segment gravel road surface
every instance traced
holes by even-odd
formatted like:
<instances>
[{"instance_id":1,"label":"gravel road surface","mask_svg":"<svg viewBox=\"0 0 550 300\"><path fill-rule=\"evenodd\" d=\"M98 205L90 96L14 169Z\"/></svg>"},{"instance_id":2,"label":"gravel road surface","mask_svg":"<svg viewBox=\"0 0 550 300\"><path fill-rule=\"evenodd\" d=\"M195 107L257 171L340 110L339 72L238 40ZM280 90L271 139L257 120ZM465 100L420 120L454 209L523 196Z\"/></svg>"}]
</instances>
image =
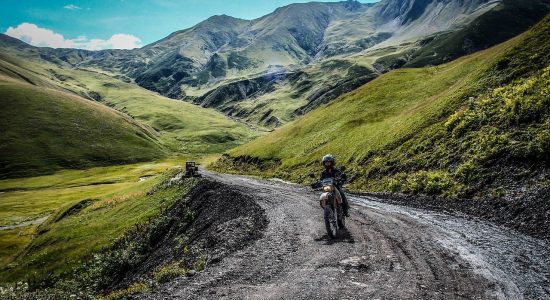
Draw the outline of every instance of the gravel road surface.
<instances>
[{"instance_id":1,"label":"gravel road surface","mask_svg":"<svg viewBox=\"0 0 550 300\"><path fill-rule=\"evenodd\" d=\"M204 171L207 178L228 185L241 192L250 195L266 212L269 223L262 236L248 246L231 254L192 277L183 277L165 284L152 293L141 295L145 299L550 299L550 244L483 221L379 202L376 198L349 196L352 204L351 218L347 220L347 229L341 231L341 237L330 241L325 231L317 193L305 187L272 180L263 180Z\"/></svg>"}]
</instances>

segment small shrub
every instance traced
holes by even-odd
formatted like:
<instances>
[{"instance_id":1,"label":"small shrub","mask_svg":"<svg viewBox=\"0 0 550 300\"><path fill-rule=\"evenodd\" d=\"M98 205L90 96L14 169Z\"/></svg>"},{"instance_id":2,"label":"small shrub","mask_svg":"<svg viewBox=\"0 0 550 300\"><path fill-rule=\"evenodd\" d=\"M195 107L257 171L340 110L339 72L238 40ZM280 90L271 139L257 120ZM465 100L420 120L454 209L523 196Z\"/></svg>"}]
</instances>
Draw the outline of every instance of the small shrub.
<instances>
[{"instance_id":1,"label":"small shrub","mask_svg":"<svg viewBox=\"0 0 550 300\"><path fill-rule=\"evenodd\" d=\"M490 193L491 197L494 199L496 199L504 197L506 195L506 191L505 188L501 187L497 187L499 188L492 189Z\"/></svg>"},{"instance_id":2,"label":"small shrub","mask_svg":"<svg viewBox=\"0 0 550 300\"><path fill-rule=\"evenodd\" d=\"M462 115L462 112L458 111L457 111L447 118L447 119L444 125L448 132L449 131L453 131L454 127L455 129L459 123L460 123Z\"/></svg>"},{"instance_id":3,"label":"small shrub","mask_svg":"<svg viewBox=\"0 0 550 300\"><path fill-rule=\"evenodd\" d=\"M532 141L529 142L527 149L527 151L530 156L537 157L544 159L548 159L550 156L550 126L547 126L547 128L542 129L536 133ZM548 125L550 125L550 122L547 121Z\"/></svg>"},{"instance_id":4,"label":"small shrub","mask_svg":"<svg viewBox=\"0 0 550 300\"><path fill-rule=\"evenodd\" d=\"M128 288L112 292L105 296L98 299L103 300L113 300L125 298L129 296L134 295L140 293L144 293L150 291L150 290L149 286L144 283L142 283L136 282L129 286Z\"/></svg>"},{"instance_id":5,"label":"small shrub","mask_svg":"<svg viewBox=\"0 0 550 300\"><path fill-rule=\"evenodd\" d=\"M175 262L170 263L159 268L153 273L153 280L158 283L162 283L167 282L173 279L178 277L183 276L187 273L187 270L179 265L179 262L175 261Z\"/></svg>"},{"instance_id":6,"label":"small shrub","mask_svg":"<svg viewBox=\"0 0 550 300\"><path fill-rule=\"evenodd\" d=\"M442 193L443 196L451 198L459 198L466 197L468 189L466 188L468 187L463 184L455 182L453 182L453 183L446 191Z\"/></svg>"},{"instance_id":7,"label":"small shrub","mask_svg":"<svg viewBox=\"0 0 550 300\"><path fill-rule=\"evenodd\" d=\"M471 160L468 161L467 161L462 164L456 169L455 174L462 182L467 183L472 181L476 179L479 166Z\"/></svg>"},{"instance_id":8,"label":"small shrub","mask_svg":"<svg viewBox=\"0 0 550 300\"><path fill-rule=\"evenodd\" d=\"M389 181L388 185L388 189L393 192L398 192L402 191L402 185L401 181L395 178L391 178Z\"/></svg>"},{"instance_id":9,"label":"small shrub","mask_svg":"<svg viewBox=\"0 0 550 300\"><path fill-rule=\"evenodd\" d=\"M413 194L440 195L444 195L459 194L462 190L461 186L456 186L451 177L447 172L441 171L421 171L416 173L412 174L407 177L407 183L408 191Z\"/></svg>"},{"instance_id":10,"label":"small shrub","mask_svg":"<svg viewBox=\"0 0 550 300\"><path fill-rule=\"evenodd\" d=\"M427 172L425 180L426 180L424 190L425 193L429 195L439 195L448 190L452 185L449 178L448 174L440 172Z\"/></svg>"},{"instance_id":11,"label":"small shrub","mask_svg":"<svg viewBox=\"0 0 550 300\"><path fill-rule=\"evenodd\" d=\"M421 175L417 173L416 174L412 174L408 176L407 181L407 187L409 188L406 190L412 194L417 194L421 193L424 189L424 182L422 179L422 175Z\"/></svg>"},{"instance_id":12,"label":"small shrub","mask_svg":"<svg viewBox=\"0 0 550 300\"><path fill-rule=\"evenodd\" d=\"M389 179L389 181L387 185L387 189L394 193L399 192L406 192L407 186L407 175L404 173L397 173L399 174L395 174L393 178Z\"/></svg>"},{"instance_id":13,"label":"small shrub","mask_svg":"<svg viewBox=\"0 0 550 300\"><path fill-rule=\"evenodd\" d=\"M202 255L201 255L197 261L193 264L195 271L199 272L200 271L204 270L205 266L206 268L207 259L206 261L206 256Z\"/></svg>"}]
</instances>

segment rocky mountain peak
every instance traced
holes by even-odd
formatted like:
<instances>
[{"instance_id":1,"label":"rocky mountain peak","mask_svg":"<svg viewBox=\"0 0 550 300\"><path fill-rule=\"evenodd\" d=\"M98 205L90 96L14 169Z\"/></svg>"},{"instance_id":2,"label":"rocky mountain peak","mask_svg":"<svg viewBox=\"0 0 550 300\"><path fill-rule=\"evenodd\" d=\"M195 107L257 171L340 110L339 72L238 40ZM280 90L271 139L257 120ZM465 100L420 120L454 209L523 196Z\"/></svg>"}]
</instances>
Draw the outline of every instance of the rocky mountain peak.
<instances>
[{"instance_id":1,"label":"rocky mountain peak","mask_svg":"<svg viewBox=\"0 0 550 300\"><path fill-rule=\"evenodd\" d=\"M499 0L382 0L374 6L377 8L376 19L381 23L385 23L395 21L400 25L404 25L409 24L422 17L427 11L441 11L441 8L445 8L445 14L450 16L460 14L468 14L473 12L488 3L496 3L501 1Z\"/></svg>"}]
</instances>

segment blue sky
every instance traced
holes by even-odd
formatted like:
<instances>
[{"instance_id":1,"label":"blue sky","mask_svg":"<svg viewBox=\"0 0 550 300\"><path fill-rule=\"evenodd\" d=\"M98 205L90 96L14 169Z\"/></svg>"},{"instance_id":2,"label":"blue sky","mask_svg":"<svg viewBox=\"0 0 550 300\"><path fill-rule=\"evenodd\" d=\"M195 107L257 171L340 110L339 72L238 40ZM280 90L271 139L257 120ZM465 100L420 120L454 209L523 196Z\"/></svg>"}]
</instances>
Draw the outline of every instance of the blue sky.
<instances>
[{"instance_id":1,"label":"blue sky","mask_svg":"<svg viewBox=\"0 0 550 300\"><path fill-rule=\"evenodd\" d=\"M147 44L163 38L174 31L190 27L199 22L213 15L223 14L246 19L253 19L269 13L278 7L297 2L309 2L298 0L153 0L103 0L99 1L83 0L69 0L65 1L55 0L1 0L2 8L0 12L0 32L19 38L27 42L38 46L71 47L93 49L116 48L131 48ZM377 2L374 0L363 0L359 2Z\"/></svg>"}]
</instances>

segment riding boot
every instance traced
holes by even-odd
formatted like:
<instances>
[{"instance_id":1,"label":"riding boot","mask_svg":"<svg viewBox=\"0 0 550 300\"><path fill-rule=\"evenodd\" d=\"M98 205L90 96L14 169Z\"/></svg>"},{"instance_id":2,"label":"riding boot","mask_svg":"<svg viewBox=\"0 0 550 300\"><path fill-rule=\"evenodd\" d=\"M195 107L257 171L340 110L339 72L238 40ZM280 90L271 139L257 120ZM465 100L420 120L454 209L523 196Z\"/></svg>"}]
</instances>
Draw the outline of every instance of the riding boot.
<instances>
[{"instance_id":1,"label":"riding boot","mask_svg":"<svg viewBox=\"0 0 550 300\"><path fill-rule=\"evenodd\" d=\"M349 207L350 209L349 203L345 194L341 190L340 192L342 199L343 208L343 212L346 217L349 217Z\"/></svg>"}]
</instances>

